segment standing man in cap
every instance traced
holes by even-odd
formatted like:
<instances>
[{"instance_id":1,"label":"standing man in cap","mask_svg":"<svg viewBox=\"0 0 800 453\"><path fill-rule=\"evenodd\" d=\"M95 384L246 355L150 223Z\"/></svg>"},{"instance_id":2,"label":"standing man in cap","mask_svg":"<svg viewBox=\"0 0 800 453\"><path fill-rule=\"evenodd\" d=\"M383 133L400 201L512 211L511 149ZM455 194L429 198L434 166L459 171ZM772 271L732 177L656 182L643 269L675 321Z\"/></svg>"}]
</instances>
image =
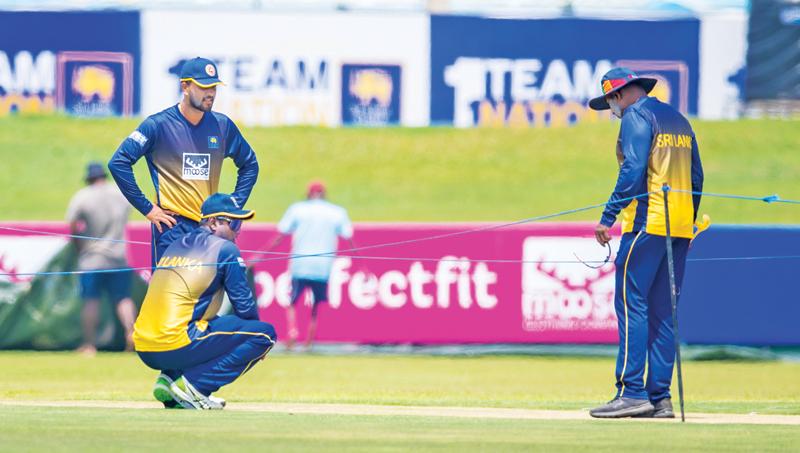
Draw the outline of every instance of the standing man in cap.
<instances>
[{"instance_id":1,"label":"standing man in cap","mask_svg":"<svg viewBox=\"0 0 800 453\"><path fill-rule=\"evenodd\" d=\"M603 246L610 241L610 229L621 211L622 236L616 260L616 281L615 304L619 333L619 349L616 367L616 397L608 403L590 411L592 417L611 418L636 416L674 418L670 390L675 354L675 348L666 247L666 222L663 185L667 184L671 189L668 200L676 285L679 289L683 278L687 253L701 198L692 192L702 192L704 176L695 135L687 119L671 106L647 95L656 84L656 79L640 77L627 68L614 68L604 75L601 84L603 95L590 101L590 107L595 110L609 109L622 120L616 150L619 167L617 182L595 231L597 241ZM646 381L644 375L646 361L648 365Z\"/></svg>"},{"instance_id":2,"label":"standing man in cap","mask_svg":"<svg viewBox=\"0 0 800 453\"><path fill-rule=\"evenodd\" d=\"M135 326L133 339L137 353L146 365L160 372L152 394L168 408L179 407L190 409L223 409L225 401L210 395L221 387L230 383L249 370L271 350L277 338L273 326L259 320L256 302L245 275L245 264L235 243L243 221L251 219L256 212L241 209L231 195L216 193L202 203L200 226L181 236L166 249L153 274ZM217 316L223 300L223 292L227 293L234 311L233 315Z\"/></svg>"},{"instance_id":3,"label":"standing man in cap","mask_svg":"<svg viewBox=\"0 0 800 453\"><path fill-rule=\"evenodd\" d=\"M313 302L306 340L306 348L310 349L313 343L317 326L317 312L318 304L328 301L328 283L338 244L339 237L348 240L351 248L355 248L352 238L353 230L349 217L345 209L326 200L326 188L321 181L312 181L307 188L307 199L291 205L284 214L277 227L279 234L267 250L272 250L288 235L292 234L292 245L291 254L298 257L291 258L290 265L291 282L292 286L291 303L287 310L288 338L287 347L291 349L298 336L295 306L308 289L312 292ZM325 255L305 257L301 255Z\"/></svg>"},{"instance_id":4,"label":"standing man in cap","mask_svg":"<svg viewBox=\"0 0 800 453\"><path fill-rule=\"evenodd\" d=\"M112 184L107 184L107 176L103 165L98 162L93 162L88 165L85 179L87 186L78 191L72 198L67 209L66 219L69 223L71 234L88 237L93 239L73 238L78 251L78 270L88 272L80 274L79 278L81 299L85 302L81 313L81 322L83 333L83 342L78 351L88 356L93 356L96 352L96 334L100 310L101 298L105 292L111 301L116 304L116 312L124 331L127 350L132 350L132 336L135 313L135 306L130 296L131 271L95 272L129 268L126 257L125 233L130 207L118 189Z\"/></svg>"},{"instance_id":5,"label":"standing man in cap","mask_svg":"<svg viewBox=\"0 0 800 453\"><path fill-rule=\"evenodd\" d=\"M223 114L212 111L217 85L222 84L215 65L211 60L197 57L184 62L180 74L182 99L179 103L149 117L123 141L110 160L108 167L121 190L130 203L152 223L152 262L154 266L174 239L196 228L201 218L200 209L203 200L218 190L223 159L230 157L238 168L238 176L233 196L234 204L243 208L257 179L259 169L255 153L231 119ZM156 201L149 201L137 184L131 167L144 155L156 192Z\"/></svg>"}]
</instances>

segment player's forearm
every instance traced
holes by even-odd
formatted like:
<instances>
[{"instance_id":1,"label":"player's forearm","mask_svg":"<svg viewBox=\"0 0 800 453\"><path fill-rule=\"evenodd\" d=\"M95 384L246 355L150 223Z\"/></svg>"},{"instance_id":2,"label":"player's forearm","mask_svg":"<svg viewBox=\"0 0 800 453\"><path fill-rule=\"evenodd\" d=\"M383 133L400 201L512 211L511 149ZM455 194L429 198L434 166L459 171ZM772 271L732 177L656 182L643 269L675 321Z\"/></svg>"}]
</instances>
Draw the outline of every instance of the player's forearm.
<instances>
[{"instance_id":1,"label":"player's forearm","mask_svg":"<svg viewBox=\"0 0 800 453\"><path fill-rule=\"evenodd\" d=\"M631 165L623 165L620 171L617 183L613 192L609 198L601 218L600 223L609 227L613 225L620 211L629 205L632 200L631 198L639 194L641 183L641 178L635 173L643 170Z\"/></svg>"},{"instance_id":2,"label":"player's forearm","mask_svg":"<svg viewBox=\"0 0 800 453\"><path fill-rule=\"evenodd\" d=\"M692 166L691 177L692 181L693 201L695 217L696 218L698 213L701 200L701 192L703 191L704 179L704 173L697 143L696 138L693 137L692 150Z\"/></svg>"},{"instance_id":3,"label":"player's forearm","mask_svg":"<svg viewBox=\"0 0 800 453\"><path fill-rule=\"evenodd\" d=\"M134 173L132 169L132 164L118 151L108 163L108 168L112 176L119 188L121 192L134 208L146 216L153 208L153 204L148 200L139 187L136 181Z\"/></svg>"},{"instance_id":4,"label":"player's forearm","mask_svg":"<svg viewBox=\"0 0 800 453\"><path fill-rule=\"evenodd\" d=\"M252 302L249 304L249 308L245 309L246 310L235 309L237 316L243 319L248 320L259 320L258 312L255 304L256 303Z\"/></svg>"},{"instance_id":5,"label":"player's forearm","mask_svg":"<svg viewBox=\"0 0 800 453\"><path fill-rule=\"evenodd\" d=\"M245 165L239 168L237 180L235 189L232 195L234 197L241 207L244 207L257 180L259 171L259 166L254 154L253 155L252 159L247 161Z\"/></svg>"}]
</instances>

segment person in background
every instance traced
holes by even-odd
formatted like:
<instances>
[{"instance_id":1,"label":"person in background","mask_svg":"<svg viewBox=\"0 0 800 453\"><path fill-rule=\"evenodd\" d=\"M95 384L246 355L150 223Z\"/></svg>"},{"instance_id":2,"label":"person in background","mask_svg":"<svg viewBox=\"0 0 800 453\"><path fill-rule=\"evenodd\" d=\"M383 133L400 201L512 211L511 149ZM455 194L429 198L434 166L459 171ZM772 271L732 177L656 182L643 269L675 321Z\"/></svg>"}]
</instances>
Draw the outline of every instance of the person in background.
<instances>
[{"instance_id":1,"label":"person in background","mask_svg":"<svg viewBox=\"0 0 800 453\"><path fill-rule=\"evenodd\" d=\"M348 240L351 248L355 248L352 238L353 229L346 210L342 207L327 201L325 185L319 181L312 181L308 186L306 200L292 204L284 214L277 227L279 234L267 250L273 250L288 235L292 236L291 256L324 254L324 256L298 256L290 259L290 272L292 280L291 302L287 310L288 335L287 348L292 349L298 335L295 306L308 289L312 292L313 302L306 340L306 348L311 349L317 329L318 304L328 301L328 283L337 248L339 237Z\"/></svg>"},{"instance_id":2,"label":"person in background","mask_svg":"<svg viewBox=\"0 0 800 453\"><path fill-rule=\"evenodd\" d=\"M133 350L132 335L136 309L130 295L131 272L127 270L108 272L112 270L129 268L126 257L125 230L130 210L129 204L114 184L107 183L107 176L103 165L97 161L88 164L85 180L87 185L73 196L68 207L66 217L72 235L84 236L87 238L72 238L78 250L78 271L88 271L79 275L80 295L84 302L81 314L83 341L78 350L86 355L94 355L96 351L96 334L99 317L101 299L104 291L116 306L116 312L123 327L126 341L126 350Z\"/></svg>"}]
</instances>

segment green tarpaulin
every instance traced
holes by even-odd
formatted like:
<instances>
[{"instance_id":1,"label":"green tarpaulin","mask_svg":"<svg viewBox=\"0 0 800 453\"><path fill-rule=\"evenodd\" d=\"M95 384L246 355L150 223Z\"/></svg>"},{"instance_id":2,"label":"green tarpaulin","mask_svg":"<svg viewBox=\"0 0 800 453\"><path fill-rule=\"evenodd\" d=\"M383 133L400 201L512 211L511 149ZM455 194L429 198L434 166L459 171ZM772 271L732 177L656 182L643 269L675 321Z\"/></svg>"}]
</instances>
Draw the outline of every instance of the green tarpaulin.
<instances>
[{"instance_id":1,"label":"green tarpaulin","mask_svg":"<svg viewBox=\"0 0 800 453\"><path fill-rule=\"evenodd\" d=\"M78 275L38 275L32 281L21 283L0 280L0 349L27 349L48 350L73 349L80 345L82 338L80 322L80 314L83 303L79 296ZM125 345L123 331L115 314L115 307L111 301L105 299L101 305L101 315L97 333L97 345L99 349L112 350L123 350ZM76 270L77 252L72 244L65 246L40 272L59 272ZM139 276L132 273L132 297L137 306L140 306L147 288L146 284Z\"/></svg>"}]
</instances>

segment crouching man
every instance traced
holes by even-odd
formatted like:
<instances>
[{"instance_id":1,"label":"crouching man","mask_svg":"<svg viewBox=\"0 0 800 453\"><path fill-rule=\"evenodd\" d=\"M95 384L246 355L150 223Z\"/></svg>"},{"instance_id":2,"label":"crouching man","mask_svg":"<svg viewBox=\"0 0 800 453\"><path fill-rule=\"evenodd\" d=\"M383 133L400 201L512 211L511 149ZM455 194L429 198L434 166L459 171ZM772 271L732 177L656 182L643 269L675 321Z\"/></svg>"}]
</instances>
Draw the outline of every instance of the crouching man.
<instances>
[{"instance_id":1,"label":"crouching man","mask_svg":"<svg viewBox=\"0 0 800 453\"><path fill-rule=\"evenodd\" d=\"M244 262L235 243L243 221L253 218L255 211L241 210L230 195L217 193L206 199L201 208L202 220L200 226L175 240L164 252L151 279L147 293L134 327L133 341L138 355L147 366L160 371L153 392L154 397L168 408L205 409L223 409L225 400L210 395L230 383L249 370L271 350L277 338L273 326L259 320L254 296L246 280ZM225 291L235 311L233 315L217 316Z\"/></svg>"}]
</instances>

